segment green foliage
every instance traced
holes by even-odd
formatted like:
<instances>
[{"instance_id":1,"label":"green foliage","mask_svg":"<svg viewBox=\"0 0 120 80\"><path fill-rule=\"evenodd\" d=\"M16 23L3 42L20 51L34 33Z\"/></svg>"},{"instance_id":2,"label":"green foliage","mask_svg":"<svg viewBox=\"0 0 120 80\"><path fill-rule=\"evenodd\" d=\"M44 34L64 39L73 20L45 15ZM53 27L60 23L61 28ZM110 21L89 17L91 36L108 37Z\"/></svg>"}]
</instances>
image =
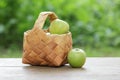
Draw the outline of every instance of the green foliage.
<instances>
[{"instance_id":1,"label":"green foliage","mask_svg":"<svg viewBox=\"0 0 120 80\"><path fill-rule=\"evenodd\" d=\"M73 40L74 46L88 46L88 45L92 47L112 46L120 46L120 35L119 37L120 31L120 0L68 0L70 1L64 0L19 0L1 0L0 5L0 46L9 47L14 45L21 46L22 46L23 34L26 30L30 29L33 27L34 23L38 16L40 12L45 11L52 11L56 13L59 17L61 19L67 21L70 25L70 31L71 31L73 36ZM47 21L45 25L45 27L48 27L49 26L49 22Z\"/></svg>"}]
</instances>

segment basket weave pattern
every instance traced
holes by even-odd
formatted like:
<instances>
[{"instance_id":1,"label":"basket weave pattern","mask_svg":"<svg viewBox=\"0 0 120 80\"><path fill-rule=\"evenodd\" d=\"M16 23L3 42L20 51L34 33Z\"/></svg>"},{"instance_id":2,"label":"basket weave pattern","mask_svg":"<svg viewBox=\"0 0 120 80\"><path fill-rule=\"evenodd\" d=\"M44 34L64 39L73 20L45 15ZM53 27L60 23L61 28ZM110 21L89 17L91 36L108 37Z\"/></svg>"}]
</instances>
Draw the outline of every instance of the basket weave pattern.
<instances>
[{"instance_id":1,"label":"basket weave pattern","mask_svg":"<svg viewBox=\"0 0 120 80\"><path fill-rule=\"evenodd\" d=\"M60 35L56 34L48 34L48 30L46 30L46 31L42 29L42 28L47 17L49 17L50 21L51 21L57 18L58 17L54 14L56 13L50 12L41 12L39 16L34 25L33 29L31 30L26 31L24 34L23 52L22 62L26 64L37 65L54 66L59 66L63 65L67 62L66 58L68 53L72 47L72 39L71 34L70 32L65 34Z\"/></svg>"}]
</instances>

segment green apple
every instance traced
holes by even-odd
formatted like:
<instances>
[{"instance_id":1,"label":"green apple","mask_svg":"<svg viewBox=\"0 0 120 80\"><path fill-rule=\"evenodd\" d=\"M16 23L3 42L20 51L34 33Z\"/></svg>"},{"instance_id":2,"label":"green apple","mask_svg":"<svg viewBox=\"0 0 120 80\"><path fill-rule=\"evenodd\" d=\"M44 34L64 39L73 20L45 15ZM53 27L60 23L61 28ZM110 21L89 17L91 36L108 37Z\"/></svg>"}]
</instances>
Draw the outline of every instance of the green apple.
<instances>
[{"instance_id":1,"label":"green apple","mask_svg":"<svg viewBox=\"0 0 120 80\"><path fill-rule=\"evenodd\" d=\"M71 66L72 67L78 68L83 66L86 60L86 52L85 54L84 50L77 48L72 49L70 52L69 52L67 57L68 61L68 62Z\"/></svg>"},{"instance_id":2,"label":"green apple","mask_svg":"<svg viewBox=\"0 0 120 80\"><path fill-rule=\"evenodd\" d=\"M68 23L64 21L59 19L56 19L52 21L50 25L49 30L51 34L64 34L68 32L69 30L69 24Z\"/></svg>"}]
</instances>

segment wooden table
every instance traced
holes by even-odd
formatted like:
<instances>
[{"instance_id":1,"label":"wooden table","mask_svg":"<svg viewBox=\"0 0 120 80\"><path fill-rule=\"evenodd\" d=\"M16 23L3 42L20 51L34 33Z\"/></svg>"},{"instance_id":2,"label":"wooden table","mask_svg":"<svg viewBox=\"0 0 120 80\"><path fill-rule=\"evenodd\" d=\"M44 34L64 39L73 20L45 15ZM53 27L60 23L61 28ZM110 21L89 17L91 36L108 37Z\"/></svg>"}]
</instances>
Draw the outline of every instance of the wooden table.
<instances>
[{"instance_id":1,"label":"wooden table","mask_svg":"<svg viewBox=\"0 0 120 80\"><path fill-rule=\"evenodd\" d=\"M32 66L24 64L21 63L21 58L1 58L0 61L0 80L120 80L120 57L113 58L111 57L107 58L105 57L99 58L95 57L97 58L87 58L87 60L83 68L71 68L68 64L64 66L58 68L52 67L46 67L36 66Z\"/></svg>"}]
</instances>

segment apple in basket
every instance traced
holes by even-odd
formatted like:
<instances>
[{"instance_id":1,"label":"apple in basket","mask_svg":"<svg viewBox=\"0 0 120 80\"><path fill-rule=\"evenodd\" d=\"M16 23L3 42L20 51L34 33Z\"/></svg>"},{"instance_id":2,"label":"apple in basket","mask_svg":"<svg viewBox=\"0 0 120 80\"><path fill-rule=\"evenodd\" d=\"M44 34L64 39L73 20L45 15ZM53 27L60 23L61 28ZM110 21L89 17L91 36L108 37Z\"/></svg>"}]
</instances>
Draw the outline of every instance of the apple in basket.
<instances>
[{"instance_id":1,"label":"apple in basket","mask_svg":"<svg viewBox=\"0 0 120 80\"><path fill-rule=\"evenodd\" d=\"M69 52L67 57L68 61L68 63L69 63L71 67L78 68L83 66L86 60L86 55L84 51L84 50L77 48L72 49L70 52Z\"/></svg>"},{"instance_id":2,"label":"apple in basket","mask_svg":"<svg viewBox=\"0 0 120 80\"><path fill-rule=\"evenodd\" d=\"M68 23L64 21L59 19L56 19L52 21L50 25L49 30L51 34L64 34L68 32L69 30L69 24Z\"/></svg>"}]
</instances>

